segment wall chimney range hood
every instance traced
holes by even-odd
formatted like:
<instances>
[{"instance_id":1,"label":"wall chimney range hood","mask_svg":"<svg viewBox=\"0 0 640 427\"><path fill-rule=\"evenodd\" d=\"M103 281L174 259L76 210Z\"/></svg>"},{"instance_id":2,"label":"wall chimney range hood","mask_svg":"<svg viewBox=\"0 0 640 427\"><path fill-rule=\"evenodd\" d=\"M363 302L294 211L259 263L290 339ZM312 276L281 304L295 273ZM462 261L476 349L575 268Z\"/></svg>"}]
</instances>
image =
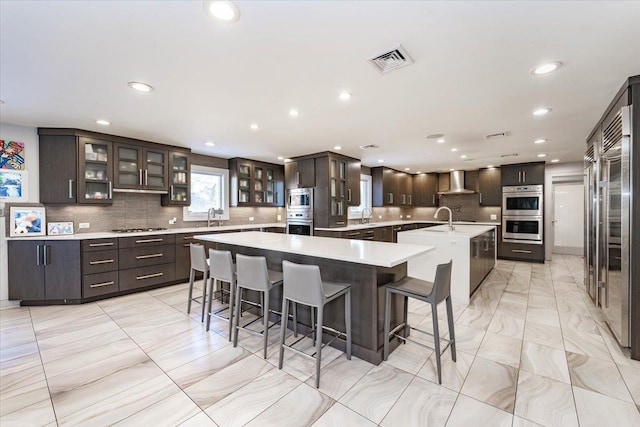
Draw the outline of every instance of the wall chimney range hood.
<instances>
[{"instance_id":1,"label":"wall chimney range hood","mask_svg":"<svg viewBox=\"0 0 640 427\"><path fill-rule=\"evenodd\" d=\"M448 191L438 192L439 195L446 195L469 194L473 194L476 192L465 188L465 171L451 171L450 174L450 187Z\"/></svg>"}]
</instances>

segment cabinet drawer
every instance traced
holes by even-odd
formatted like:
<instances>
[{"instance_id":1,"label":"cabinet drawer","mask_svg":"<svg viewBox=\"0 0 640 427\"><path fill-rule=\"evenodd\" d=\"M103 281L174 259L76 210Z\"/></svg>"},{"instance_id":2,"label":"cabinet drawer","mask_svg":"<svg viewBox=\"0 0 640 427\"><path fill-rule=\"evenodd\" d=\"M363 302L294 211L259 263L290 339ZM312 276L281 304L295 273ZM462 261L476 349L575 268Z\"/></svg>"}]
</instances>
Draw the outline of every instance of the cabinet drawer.
<instances>
[{"instance_id":1,"label":"cabinet drawer","mask_svg":"<svg viewBox=\"0 0 640 427\"><path fill-rule=\"evenodd\" d=\"M129 248L149 246L172 244L175 244L175 235L171 234L164 234L162 235L150 235L146 236L124 237L119 239L119 248Z\"/></svg>"},{"instance_id":2,"label":"cabinet drawer","mask_svg":"<svg viewBox=\"0 0 640 427\"><path fill-rule=\"evenodd\" d=\"M82 292L82 298L88 298L107 294L114 293L119 291L118 276L118 271L110 271L112 272L84 275L83 277Z\"/></svg>"},{"instance_id":3,"label":"cabinet drawer","mask_svg":"<svg viewBox=\"0 0 640 427\"><path fill-rule=\"evenodd\" d=\"M119 288L121 291L130 290L175 281L175 264L163 264L159 265L123 270L119 271Z\"/></svg>"},{"instance_id":4,"label":"cabinet drawer","mask_svg":"<svg viewBox=\"0 0 640 427\"><path fill-rule=\"evenodd\" d=\"M120 269L127 269L175 262L175 244L168 245L163 245L135 248L125 248L119 250L119 263Z\"/></svg>"},{"instance_id":5,"label":"cabinet drawer","mask_svg":"<svg viewBox=\"0 0 640 427\"><path fill-rule=\"evenodd\" d=\"M518 243L503 242L500 246L500 252L499 254L500 258L533 262L544 262L544 245L538 245Z\"/></svg>"},{"instance_id":6,"label":"cabinet drawer","mask_svg":"<svg viewBox=\"0 0 640 427\"><path fill-rule=\"evenodd\" d=\"M356 231L348 231L343 233L342 236L343 238L350 239L361 239L362 237L362 231L358 230L354 230Z\"/></svg>"},{"instance_id":7,"label":"cabinet drawer","mask_svg":"<svg viewBox=\"0 0 640 427\"><path fill-rule=\"evenodd\" d=\"M100 251L112 249L118 249L118 238L107 238L103 239L98 239L82 240L82 252L95 251Z\"/></svg>"},{"instance_id":8,"label":"cabinet drawer","mask_svg":"<svg viewBox=\"0 0 640 427\"><path fill-rule=\"evenodd\" d=\"M92 251L83 253L83 274L92 274L118 270L118 250L112 250Z\"/></svg>"}]
</instances>

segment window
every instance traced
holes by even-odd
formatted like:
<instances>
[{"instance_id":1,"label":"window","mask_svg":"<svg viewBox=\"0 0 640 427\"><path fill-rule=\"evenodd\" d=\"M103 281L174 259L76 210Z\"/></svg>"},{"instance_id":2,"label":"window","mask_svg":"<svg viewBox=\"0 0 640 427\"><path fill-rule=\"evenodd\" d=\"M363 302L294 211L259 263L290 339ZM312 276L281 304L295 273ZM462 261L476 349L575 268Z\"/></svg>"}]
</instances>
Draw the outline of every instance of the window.
<instances>
[{"instance_id":1,"label":"window","mask_svg":"<svg viewBox=\"0 0 640 427\"><path fill-rule=\"evenodd\" d=\"M208 216L208 211L212 208L223 211L222 215L220 219L229 220L229 202L228 198L229 190L229 175L228 170L202 166L198 165L192 165L191 172L191 204L183 209L183 221L206 221Z\"/></svg>"},{"instance_id":2,"label":"window","mask_svg":"<svg viewBox=\"0 0 640 427\"><path fill-rule=\"evenodd\" d=\"M360 205L356 207L349 207L348 214L348 218L361 218L362 212L365 208L371 211L372 207L372 179L370 175L366 175L362 174L360 182Z\"/></svg>"}]
</instances>

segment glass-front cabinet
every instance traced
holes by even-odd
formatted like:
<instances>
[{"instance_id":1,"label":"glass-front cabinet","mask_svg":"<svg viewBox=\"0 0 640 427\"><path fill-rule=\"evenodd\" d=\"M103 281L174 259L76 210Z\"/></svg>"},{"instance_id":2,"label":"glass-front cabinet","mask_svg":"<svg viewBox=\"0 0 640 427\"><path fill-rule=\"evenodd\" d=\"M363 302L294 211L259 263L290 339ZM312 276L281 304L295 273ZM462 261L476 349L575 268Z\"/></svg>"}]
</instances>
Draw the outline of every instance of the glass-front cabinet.
<instances>
[{"instance_id":1,"label":"glass-front cabinet","mask_svg":"<svg viewBox=\"0 0 640 427\"><path fill-rule=\"evenodd\" d=\"M169 180L169 191L167 195L163 195L161 200L163 206L175 205L176 206L190 206L190 154L186 152L169 152L169 168L168 172Z\"/></svg>"},{"instance_id":2,"label":"glass-front cabinet","mask_svg":"<svg viewBox=\"0 0 640 427\"><path fill-rule=\"evenodd\" d=\"M340 217L340 219L346 216L346 211L347 201L346 197L347 191L347 161L340 158L330 157L329 160L330 200L330 217Z\"/></svg>"},{"instance_id":3,"label":"glass-front cabinet","mask_svg":"<svg viewBox=\"0 0 640 427\"><path fill-rule=\"evenodd\" d=\"M78 159L78 189L77 202L89 204L111 204L113 199L113 191L112 160L113 162L112 142L108 141L85 137L80 137L78 140L79 154Z\"/></svg>"},{"instance_id":4,"label":"glass-front cabinet","mask_svg":"<svg viewBox=\"0 0 640 427\"><path fill-rule=\"evenodd\" d=\"M133 145L127 145L115 143L115 151L114 186L116 190L142 190L163 192L168 190L167 168L168 158L168 151L152 148Z\"/></svg>"},{"instance_id":5,"label":"glass-front cabinet","mask_svg":"<svg viewBox=\"0 0 640 427\"><path fill-rule=\"evenodd\" d=\"M232 206L284 206L284 167L280 165L258 162L242 159L230 159L231 188L232 186L231 203Z\"/></svg>"}]
</instances>

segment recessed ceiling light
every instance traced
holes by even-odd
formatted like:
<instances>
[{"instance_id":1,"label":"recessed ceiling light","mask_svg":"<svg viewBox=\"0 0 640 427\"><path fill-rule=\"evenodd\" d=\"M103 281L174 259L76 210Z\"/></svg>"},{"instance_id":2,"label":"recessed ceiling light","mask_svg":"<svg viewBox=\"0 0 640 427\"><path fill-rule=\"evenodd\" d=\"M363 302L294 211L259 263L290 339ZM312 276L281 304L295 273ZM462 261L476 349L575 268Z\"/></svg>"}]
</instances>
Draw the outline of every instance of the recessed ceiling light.
<instances>
[{"instance_id":1,"label":"recessed ceiling light","mask_svg":"<svg viewBox=\"0 0 640 427\"><path fill-rule=\"evenodd\" d=\"M95 122L100 125L107 126L113 124L109 121L104 119L99 119L95 121Z\"/></svg>"},{"instance_id":2,"label":"recessed ceiling light","mask_svg":"<svg viewBox=\"0 0 640 427\"><path fill-rule=\"evenodd\" d=\"M289 111L289 115L292 117L298 117L299 115L299 114L298 110L293 109Z\"/></svg>"},{"instance_id":3,"label":"recessed ceiling light","mask_svg":"<svg viewBox=\"0 0 640 427\"><path fill-rule=\"evenodd\" d=\"M351 98L351 94L348 92L344 91L339 94L339 99L343 101L346 101L350 99Z\"/></svg>"},{"instance_id":4,"label":"recessed ceiling light","mask_svg":"<svg viewBox=\"0 0 640 427\"><path fill-rule=\"evenodd\" d=\"M551 163L557 163L561 160L557 159L553 159L552 161L551 159Z\"/></svg>"},{"instance_id":5,"label":"recessed ceiling light","mask_svg":"<svg viewBox=\"0 0 640 427\"><path fill-rule=\"evenodd\" d=\"M537 157L542 158L542 157L546 157L547 155L543 153L539 154L538 153Z\"/></svg>"},{"instance_id":6,"label":"recessed ceiling light","mask_svg":"<svg viewBox=\"0 0 640 427\"><path fill-rule=\"evenodd\" d=\"M451 168L449 170L450 172L455 171L455 169Z\"/></svg>"},{"instance_id":7,"label":"recessed ceiling light","mask_svg":"<svg viewBox=\"0 0 640 427\"><path fill-rule=\"evenodd\" d=\"M250 128L253 130L259 130L260 128L260 126L258 124L254 123L250 125Z\"/></svg>"},{"instance_id":8,"label":"recessed ceiling light","mask_svg":"<svg viewBox=\"0 0 640 427\"><path fill-rule=\"evenodd\" d=\"M451 151L452 152L456 152L459 150L456 148L451 148L450 152Z\"/></svg>"},{"instance_id":9,"label":"recessed ceiling light","mask_svg":"<svg viewBox=\"0 0 640 427\"><path fill-rule=\"evenodd\" d=\"M441 133L434 133L436 134L431 134L426 137L428 139L438 139L443 137L445 135Z\"/></svg>"},{"instance_id":10,"label":"recessed ceiling light","mask_svg":"<svg viewBox=\"0 0 640 427\"><path fill-rule=\"evenodd\" d=\"M492 169L494 168L494 165L488 165L487 168Z\"/></svg>"},{"instance_id":11,"label":"recessed ceiling light","mask_svg":"<svg viewBox=\"0 0 640 427\"><path fill-rule=\"evenodd\" d=\"M544 115L550 112L552 110L549 108L540 108L533 111L533 115L539 116Z\"/></svg>"},{"instance_id":12,"label":"recessed ceiling light","mask_svg":"<svg viewBox=\"0 0 640 427\"><path fill-rule=\"evenodd\" d=\"M537 139L533 142L536 144L541 144L547 142L547 140L545 139Z\"/></svg>"},{"instance_id":13,"label":"recessed ceiling light","mask_svg":"<svg viewBox=\"0 0 640 427\"><path fill-rule=\"evenodd\" d=\"M445 142L445 139L441 138L437 140L437 143L441 144Z\"/></svg>"},{"instance_id":14,"label":"recessed ceiling light","mask_svg":"<svg viewBox=\"0 0 640 427\"><path fill-rule=\"evenodd\" d=\"M378 159L377 162L379 163L383 163L384 161L384 159Z\"/></svg>"},{"instance_id":15,"label":"recessed ceiling light","mask_svg":"<svg viewBox=\"0 0 640 427\"><path fill-rule=\"evenodd\" d=\"M150 85L144 83L131 81L133 82L128 82L128 85L133 89L142 92L150 92L154 90L154 88Z\"/></svg>"},{"instance_id":16,"label":"recessed ceiling light","mask_svg":"<svg viewBox=\"0 0 640 427\"><path fill-rule=\"evenodd\" d=\"M463 159L467 157L467 155L461 155L460 158Z\"/></svg>"},{"instance_id":17,"label":"recessed ceiling light","mask_svg":"<svg viewBox=\"0 0 640 427\"><path fill-rule=\"evenodd\" d=\"M333 147L335 150L341 150L342 148L342 146L337 145Z\"/></svg>"},{"instance_id":18,"label":"recessed ceiling light","mask_svg":"<svg viewBox=\"0 0 640 427\"><path fill-rule=\"evenodd\" d=\"M211 141L209 141L204 144L211 147L215 146L215 143Z\"/></svg>"},{"instance_id":19,"label":"recessed ceiling light","mask_svg":"<svg viewBox=\"0 0 640 427\"><path fill-rule=\"evenodd\" d=\"M546 74L556 70L562 66L562 63L557 61L553 61L555 62L551 62L540 65L535 68L531 71L532 74L537 75Z\"/></svg>"},{"instance_id":20,"label":"recessed ceiling light","mask_svg":"<svg viewBox=\"0 0 640 427\"><path fill-rule=\"evenodd\" d=\"M284 160L285 164L286 162L290 162L293 160L289 158L285 158Z\"/></svg>"},{"instance_id":21,"label":"recessed ceiling light","mask_svg":"<svg viewBox=\"0 0 640 427\"><path fill-rule=\"evenodd\" d=\"M203 2L203 6L206 13L222 22L226 23L230 23L235 22L240 18L240 12L237 6L233 2L226 0L209 0Z\"/></svg>"},{"instance_id":22,"label":"recessed ceiling light","mask_svg":"<svg viewBox=\"0 0 640 427\"><path fill-rule=\"evenodd\" d=\"M284 157L282 156L278 156L277 159L280 160L284 160Z\"/></svg>"},{"instance_id":23,"label":"recessed ceiling light","mask_svg":"<svg viewBox=\"0 0 640 427\"><path fill-rule=\"evenodd\" d=\"M403 170L408 171L412 169L408 167L407 167Z\"/></svg>"},{"instance_id":24,"label":"recessed ceiling light","mask_svg":"<svg viewBox=\"0 0 640 427\"><path fill-rule=\"evenodd\" d=\"M422 174L422 171L418 171L415 173L419 174Z\"/></svg>"}]
</instances>

